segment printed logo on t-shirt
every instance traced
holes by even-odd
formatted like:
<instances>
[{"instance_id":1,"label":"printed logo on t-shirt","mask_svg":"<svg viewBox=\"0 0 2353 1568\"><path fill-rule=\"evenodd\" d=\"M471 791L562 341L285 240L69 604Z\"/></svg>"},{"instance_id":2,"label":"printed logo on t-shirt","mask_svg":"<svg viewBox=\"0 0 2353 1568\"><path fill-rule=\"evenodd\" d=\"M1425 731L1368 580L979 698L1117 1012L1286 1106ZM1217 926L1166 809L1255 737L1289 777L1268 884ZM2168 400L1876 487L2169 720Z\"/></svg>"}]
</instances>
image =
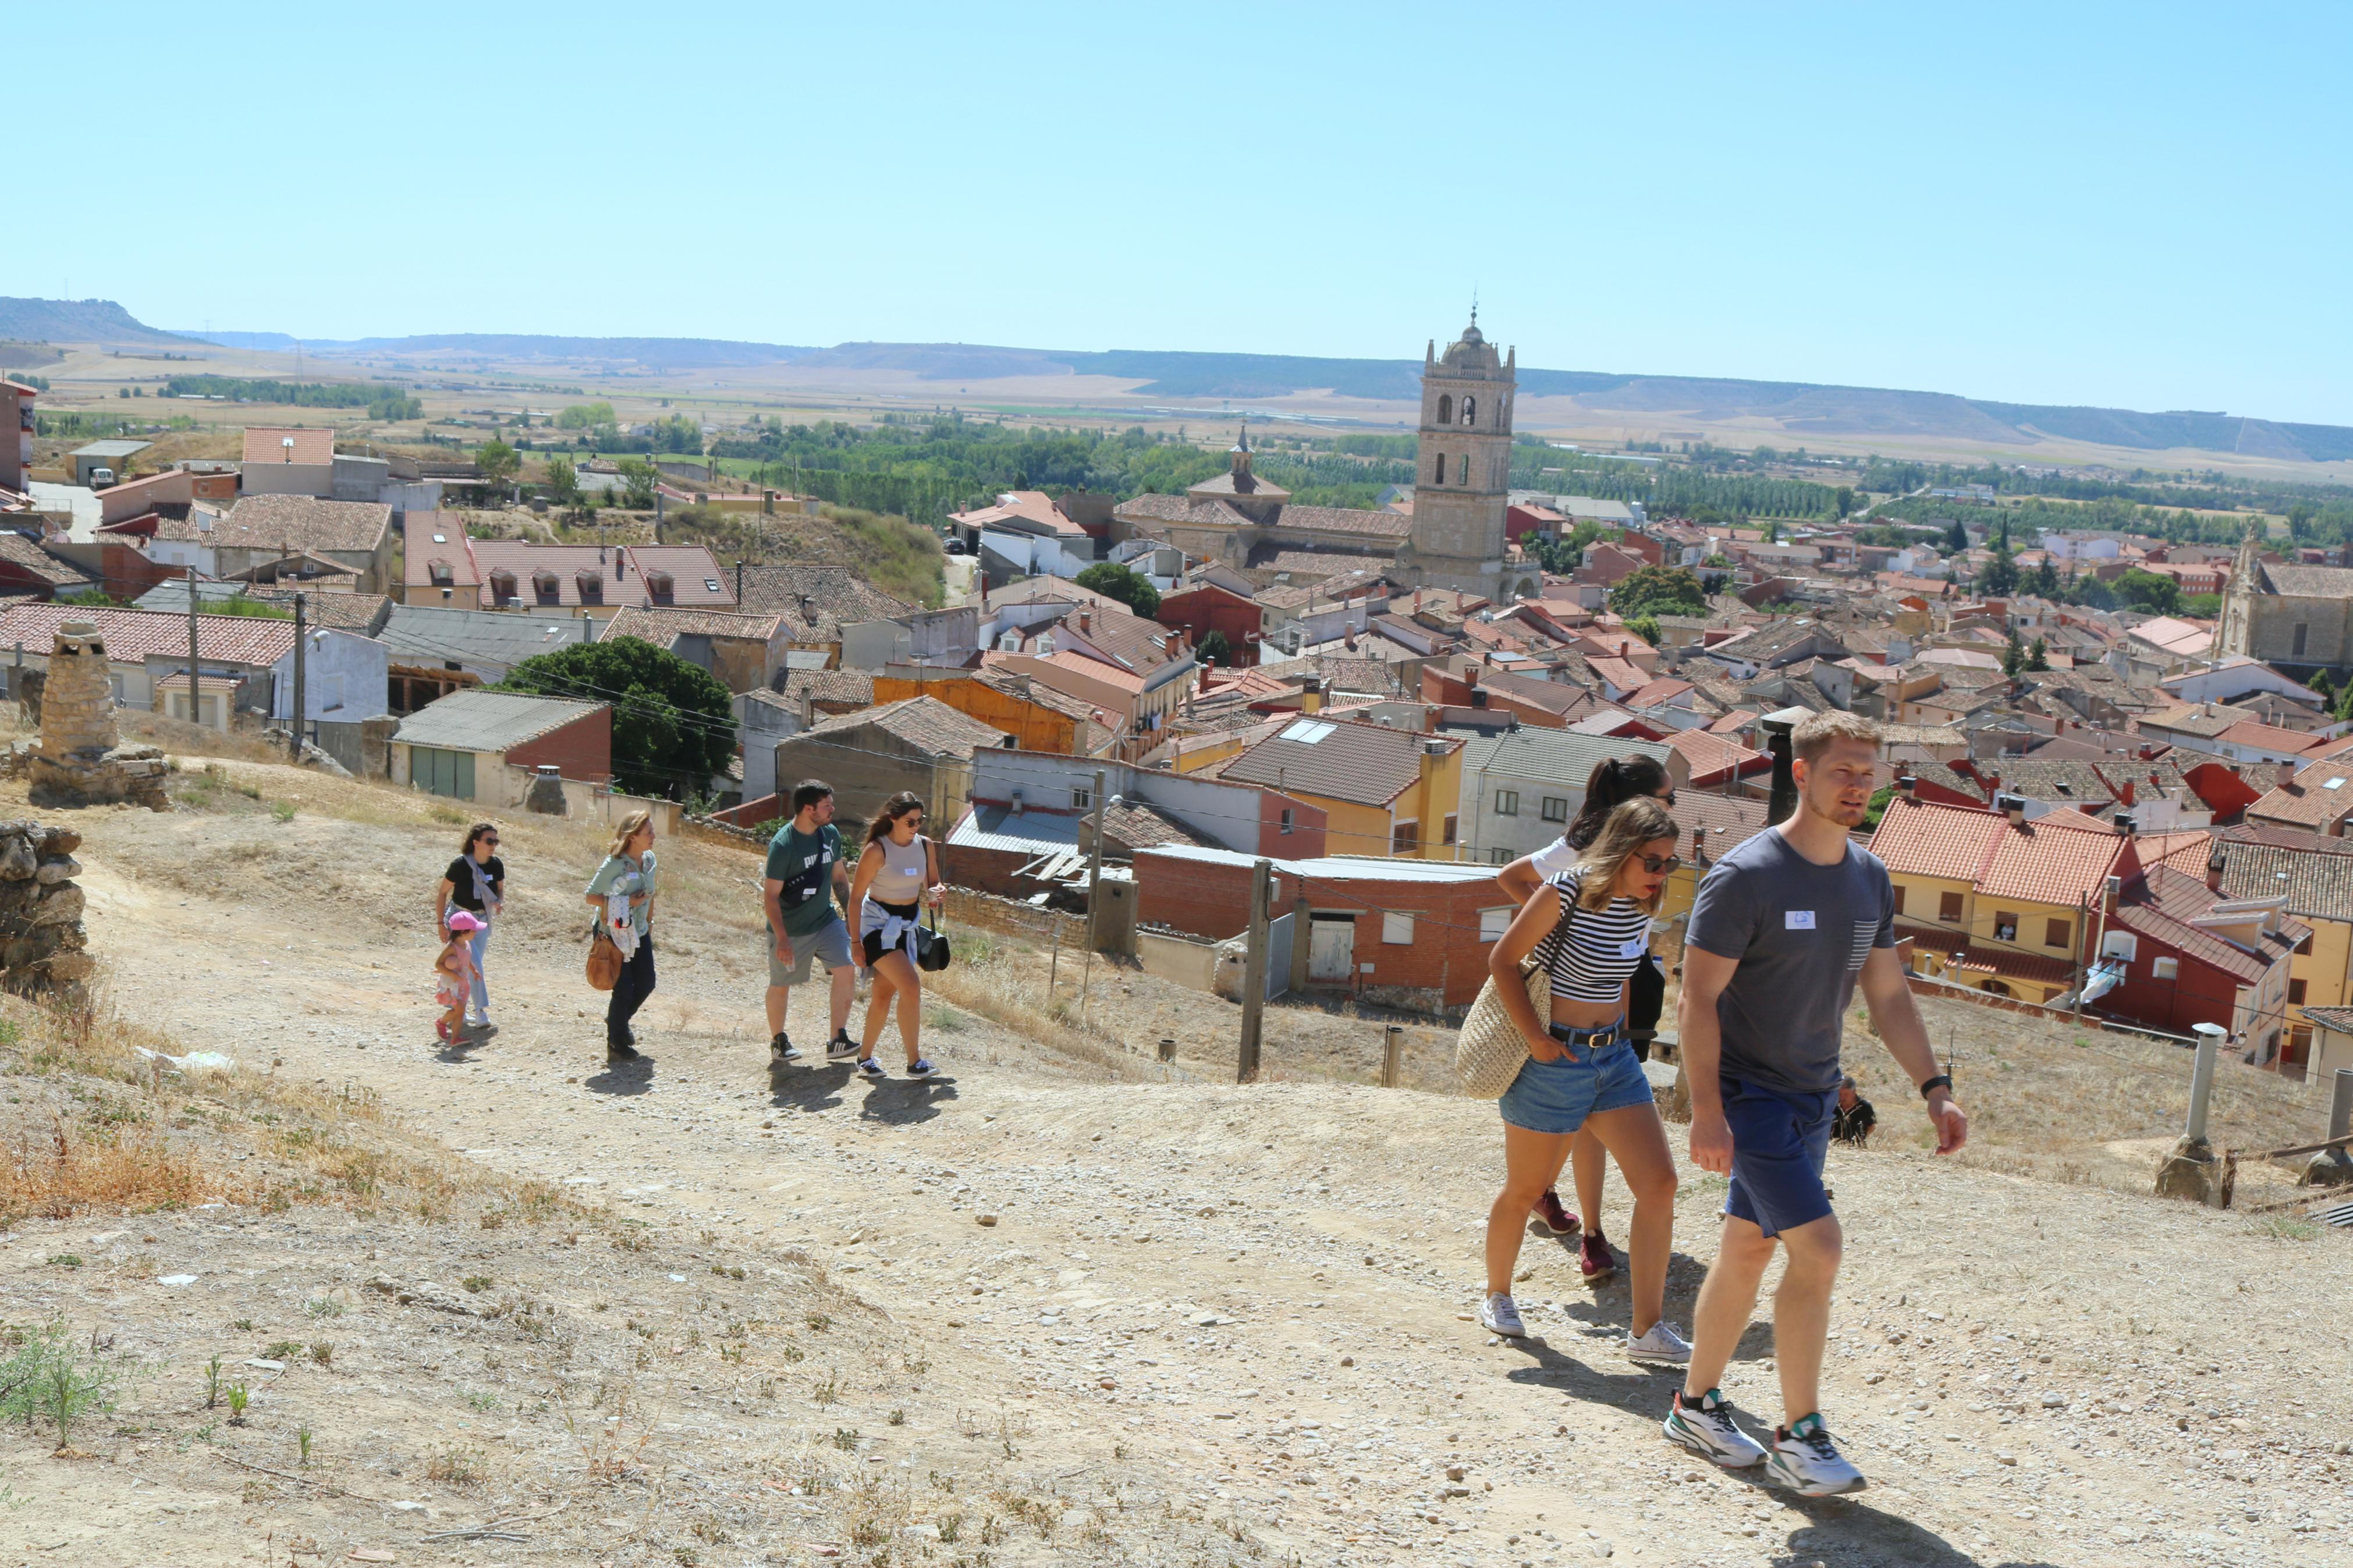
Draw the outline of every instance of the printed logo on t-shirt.
<instances>
[{"instance_id":1,"label":"printed logo on t-shirt","mask_svg":"<svg viewBox=\"0 0 2353 1568\"><path fill-rule=\"evenodd\" d=\"M1647 936L1636 936L1626 941L1621 947L1620 956L1628 959L1639 959L1646 952L1648 945Z\"/></svg>"},{"instance_id":2,"label":"printed logo on t-shirt","mask_svg":"<svg viewBox=\"0 0 2353 1568\"><path fill-rule=\"evenodd\" d=\"M1795 931L1810 931L1816 929L1815 911L1809 910L1792 910L1785 911L1785 930Z\"/></svg>"},{"instance_id":3,"label":"printed logo on t-shirt","mask_svg":"<svg viewBox=\"0 0 2353 1568\"><path fill-rule=\"evenodd\" d=\"M1853 937L1847 968L1852 972L1859 971L1864 964L1874 943L1879 923L1876 920L1858 920L1853 921Z\"/></svg>"}]
</instances>

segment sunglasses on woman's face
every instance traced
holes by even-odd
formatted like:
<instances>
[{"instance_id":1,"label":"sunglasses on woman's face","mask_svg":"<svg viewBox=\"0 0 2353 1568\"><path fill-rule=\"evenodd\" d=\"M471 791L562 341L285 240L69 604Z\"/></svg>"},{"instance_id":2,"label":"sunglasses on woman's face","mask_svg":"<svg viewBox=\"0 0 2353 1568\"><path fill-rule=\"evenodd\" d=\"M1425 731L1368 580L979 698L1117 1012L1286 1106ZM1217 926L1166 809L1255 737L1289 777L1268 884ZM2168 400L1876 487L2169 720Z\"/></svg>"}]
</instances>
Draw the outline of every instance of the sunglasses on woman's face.
<instances>
[{"instance_id":1,"label":"sunglasses on woman's face","mask_svg":"<svg viewBox=\"0 0 2353 1568\"><path fill-rule=\"evenodd\" d=\"M1647 873L1654 875L1670 875L1684 863L1679 856L1654 857L1648 855L1639 855L1635 858Z\"/></svg>"},{"instance_id":2,"label":"sunglasses on woman's face","mask_svg":"<svg viewBox=\"0 0 2353 1568\"><path fill-rule=\"evenodd\" d=\"M1662 795L1656 797L1662 805L1671 810L1674 807L1676 801L1676 793L1671 789Z\"/></svg>"}]
</instances>

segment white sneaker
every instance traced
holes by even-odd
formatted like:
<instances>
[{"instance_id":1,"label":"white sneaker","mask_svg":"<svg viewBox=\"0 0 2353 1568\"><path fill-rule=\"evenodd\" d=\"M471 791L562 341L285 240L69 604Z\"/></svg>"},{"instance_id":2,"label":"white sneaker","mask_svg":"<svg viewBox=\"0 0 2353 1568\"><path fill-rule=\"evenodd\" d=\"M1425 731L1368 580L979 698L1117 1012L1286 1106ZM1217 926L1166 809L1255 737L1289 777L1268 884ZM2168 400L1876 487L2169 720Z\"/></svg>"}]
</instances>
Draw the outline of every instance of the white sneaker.
<instances>
[{"instance_id":1,"label":"white sneaker","mask_svg":"<svg viewBox=\"0 0 2353 1568\"><path fill-rule=\"evenodd\" d=\"M1629 1358L1639 1363L1682 1365L1689 1363L1693 1346L1669 1323L1662 1319L1641 1336L1635 1336L1629 1331L1627 1352Z\"/></svg>"},{"instance_id":2,"label":"white sneaker","mask_svg":"<svg viewBox=\"0 0 2353 1568\"><path fill-rule=\"evenodd\" d=\"M1799 1420L1796 1429L1777 1429L1770 1451L1768 1476L1806 1496L1828 1496L1862 1490L1868 1484L1859 1469L1842 1457L1832 1442L1818 1414Z\"/></svg>"},{"instance_id":3,"label":"white sneaker","mask_svg":"<svg viewBox=\"0 0 2353 1568\"><path fill-rule=\"evenodd\" d=\"M1517 1338L1526 1337L1526 1331L1510 1294L1496 1294L1486 1299L1480 1307L1479 1321L1482 1327L1500 1336Z\"/></svg>"},{"instance_id":4,"label":"white sneaker","mask_svg":"<svg viewBox=\"0 0 2353 1568\"><path fill-rule=\"evenodd\" d=\"M1702 1456L1722 1468L1744 1468L1767 1458L1766 1449L1745 1433L1736 1423L1733 1408L1715 1388L1696 1399L1689 1399L1679 1390L1662 1429L1668 1439Z\"/></svg>"}]
</instances>

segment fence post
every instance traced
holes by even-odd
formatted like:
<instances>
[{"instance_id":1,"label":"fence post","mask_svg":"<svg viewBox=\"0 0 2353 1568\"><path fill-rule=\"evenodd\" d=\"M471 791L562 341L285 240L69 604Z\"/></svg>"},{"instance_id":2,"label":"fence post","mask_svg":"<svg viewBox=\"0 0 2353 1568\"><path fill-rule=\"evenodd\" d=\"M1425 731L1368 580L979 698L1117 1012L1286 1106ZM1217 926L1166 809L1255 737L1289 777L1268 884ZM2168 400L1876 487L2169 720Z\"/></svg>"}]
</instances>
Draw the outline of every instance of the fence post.
<instances>
[{"instance_id":1,"label":"fence post","mask_svg":"<svg viewBox=\"0 0 2353 1568\"><path fill-rule=\"evenodd\" d=\"M2210 1102L2214 1068L2225 1031L2219 1026L2204 1022L2192 1026L2199 1037L2193 1063L2186 1131L2158 1169L2154 1188L2158 1195L2185 1197L2217 1207L2229 1207L2232 1182L2231 1161L2218 1161L2207 1137Z\"/></svg>"},{"instance_id":2,"label":"fence post","mask_svg":"<svg viewBox=\"0 0 2353 1568\"><path fill-rule=\"evenodd\" d=\"M2308 1162L2298 1184L2308 1186L2353 1184L2353 1152L2340 1147L2317 1152ZM2337 1068L2333 1075L2333 1097L2327 1137L2333 1142L2353 1134L2353 1068Z\"/></svg>"},{"instance_id":3,"label":"fence post","mask_svg":"<svg viewBox=\"0 0 2353 1568\"><path fill-rule=\"evenodd\" d=\"M1172 1037L1163 1037L1158 1043L1157 1051L1157 1060L1164 1064L1174 1065L1176 1054L1176 1041Z\"/></svg>"},{"instance_id":4,"label":"fence post","mask_svg":"<svg viewBox=\"0 0 2353 1568\"><path fill-rule=\"evenodd\" d=\"M1403 1026L1391 1024L1386 1026L1380 1083L1383 1088L1398 1088L1400 1080L1403 1037Z\"/></svg>"},{"instance_id":5,"label":"fence post","mask_svg":"<svg viewBox=\"0 0 2353 1568\"><path fill-rule=\"evenodd\" d=\"M1249 1083L1256 1079L1260 1067L1262 1019L1269 953L1269 910L1271 878L1271 862L1263 857L1255 860L1252 876L1242 1001L1242 1016L1237 1082Z\"/></svg>"},{"instance_id":6,"label":"fence post","mask_svg":"<svg viewBox=\"0 0 2353 1568\"><path fill-rule=\"evenodd\" d=\"M1107 816L1107 805L1103 795L1106 780L1105 771L1098 768L1093 774L1093 804L1095 826L1091 851L1088 879L1087 949L1082 969L1081 1023L1083 1027L1087 1018L1092 955L1098 942L1098 917L1103 837Z\"/></svg>"}]
</instances>

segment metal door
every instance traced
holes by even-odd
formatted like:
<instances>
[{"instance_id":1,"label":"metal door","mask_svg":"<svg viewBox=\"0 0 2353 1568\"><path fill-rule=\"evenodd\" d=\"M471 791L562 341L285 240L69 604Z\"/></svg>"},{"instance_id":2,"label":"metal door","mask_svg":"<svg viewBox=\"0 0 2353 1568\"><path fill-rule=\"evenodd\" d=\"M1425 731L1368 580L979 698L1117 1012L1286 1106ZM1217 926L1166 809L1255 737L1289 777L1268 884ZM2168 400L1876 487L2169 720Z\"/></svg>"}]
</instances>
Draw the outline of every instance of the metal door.
<instances>
[{"instance_id":1,"label":"metal door","mask_svg":"<svg viewBox=\"0 0 2353 1568\"><path fill-rule=\"evenodd\" d=\"M1347 984L1354 979L1353 944L1356 923L1353 916L1327 916L1314 915L1311 921L1308 975L1311 983Z\"/></svg>"}]
</instances>

